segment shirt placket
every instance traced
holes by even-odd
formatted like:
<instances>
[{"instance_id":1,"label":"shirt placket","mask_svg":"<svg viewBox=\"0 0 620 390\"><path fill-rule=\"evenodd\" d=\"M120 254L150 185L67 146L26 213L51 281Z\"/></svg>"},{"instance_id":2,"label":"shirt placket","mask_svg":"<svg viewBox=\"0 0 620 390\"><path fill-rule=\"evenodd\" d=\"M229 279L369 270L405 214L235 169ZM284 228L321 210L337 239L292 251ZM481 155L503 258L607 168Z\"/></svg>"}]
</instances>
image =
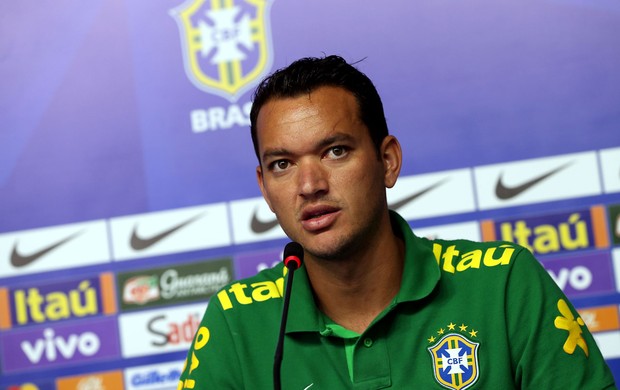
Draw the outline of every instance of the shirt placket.
<instances>
[{"instance_id":1,"label":"shirt placket","mask_svg":"<svg viewBox=\"0 0 620 390\"><path fill-rule=\"evenodd\" d=\"M359 337L354 347L353 362L353 384L355 389L378 389L391 386L391 375L387 342L383 336L370 332Z\"/></svg>"}]
</instances>

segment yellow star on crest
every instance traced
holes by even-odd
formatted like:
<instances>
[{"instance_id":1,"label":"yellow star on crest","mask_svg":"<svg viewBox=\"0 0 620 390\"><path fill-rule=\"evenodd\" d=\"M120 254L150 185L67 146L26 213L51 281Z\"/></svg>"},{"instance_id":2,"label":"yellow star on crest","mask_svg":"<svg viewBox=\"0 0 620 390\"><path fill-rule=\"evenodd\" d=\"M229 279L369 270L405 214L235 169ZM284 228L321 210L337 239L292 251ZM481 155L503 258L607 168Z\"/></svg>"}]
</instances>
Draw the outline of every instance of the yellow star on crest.
<instances>
[{"instance_id":1,"label":"yellow star on crest","mask_svg":"<svg viewBox=\"0 0 620 390\"><path fill-rule=\"evenodd\" d=\"M467 330L467 326L463 324L458 328L463 332L465 332Z\"/></svg>"},{"instance_id":2,"label":"yellow star on crest","mask_svg":"<svg viewBox=\"0 0 620 390\"><path fill-rule=\"evenodd\" d=\"M435 341L435 337L433 336L431 336L428 340L429 343L433 343Z\"/></svg>"},{"instance_id":3,"label":"yellow star on crest","mask_svg":"<svg viewBox=\"0 0 620 390\"><path fill-rule=\"evenodd\" d=\"M448 329L451 330L455 330L456 325L455 324L451 322L448 326Z\"/></svg>"},{"instance_id":4,"label":"yellow star on crest","mask_svg":"<svg viewBox=\"0 0 620 390\"><path fill-rule=\"evenodd\" d=\"M581 326L585 326L585 324L581 317L575 318L567 303L563 299L559 299L557 306L561 316L556 317L554 322L555 328L568 331L568 336L563 346L563 350L568 354L573 354L578 345L584 352L587 357L589 354L588 347L586 342L582 335L583 334Z\"/></svg>"},{"instance_id":5,"label":"yellow star on crest","mask_svg":"<svg viewBox=\"0 0 620 390\"><path fill-rule=\"evenodd\" d=\"M443 328L442 328L437 331L438 335L443 335L444 333L445 332Z\"/></svg>"},{"instance_id":6,"label":"yellow star on crest","mask_svg":"<svg viewBox=\"0 0 620 390\"><path fill-rule=\"evenodd\" d=\"M472 329L469 333L471 337L477 337L477 332L479 332Z\"/></svg>"}]
</instances>

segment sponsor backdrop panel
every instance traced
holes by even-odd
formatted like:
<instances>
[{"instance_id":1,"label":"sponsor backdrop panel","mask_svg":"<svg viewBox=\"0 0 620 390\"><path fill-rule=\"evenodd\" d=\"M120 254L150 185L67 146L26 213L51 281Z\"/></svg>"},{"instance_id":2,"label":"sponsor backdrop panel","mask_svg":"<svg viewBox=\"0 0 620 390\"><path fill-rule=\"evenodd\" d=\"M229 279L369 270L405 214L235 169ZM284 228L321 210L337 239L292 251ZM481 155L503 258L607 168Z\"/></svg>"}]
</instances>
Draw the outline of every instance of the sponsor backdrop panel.
<instances>
[{"instance_id":1,"label":"sponsor backdrop panel","mask_svg":"<svg viewBox=\"0 0 620 390\"><path fill-rule=\"evenodd\" d=\"M49 369L52 373L54 368L71 365L79 365L87 363L110 360L118 358L120 354L116 321L113 317L99 320L94 320L66 323L51 326L41 326L26 330L20 330L0 334L3 373L8 373L27 370L45 371Z\"/></svg>"},{"instance_id":2,"label":"sponsor backdrop panel","mask_svg":"<svg viewBox=\"0 0 620 390\"><path fill-rule=\"evenodd\" d=\"M181 373L183 367L184 361L176 361L172 362L127 368L124 373L125 390L173 390L177 389L178 379Z\"/></svg>"},{"instance_id":3,"label":"sponsor backdrop panel","mask_svg":"<svg viewBox=\"0 0 620 390\"><path fill-rule=\"evenodd\" d=\"M215 259L209 261L187 264L166 266L161 268L117 273L118 294L120 298L120 311L127 311L154 306L180 304L186 302L200 301L205 302L215 293L234 279L232 259L225 259L219 260Z\"/></svg>"},{"instance_id":4,"label":"sponsor backdrop panel","mask_svg":"<svg viewBox=\"0 0 620 390\"><path fill-rule=\"evenodd\" d=\"M123 389L123 373L120 371L112 371L114 372L91 373L84 375L80 375L76 376L59 378L56 382L57 390L91 389Z\"/></svg>"},{"instance_id":5,"label":"sponsor backdrop panel","mask_svg":"<svg viewBox=\"0 0 620 390\"><path fill-rule=\"evenodd\" d=\"M389 206L401 213L420 236L513 241L530 248L577 307L598 341L615 374L620 380L620 71L620 4L602 0L540 0L536 2L471 0L459 3L424 0L414 2L239 0L175 0L91 1L61 0L50 4L2 2L0 31L0 119L0 389L126 388L151 390L173 388L195 329L209 300L223 284L253 274L280 261L286 237L260 195L255 178L256 161L248 130L252 91L261 77L299 57L338 53L357 65L373 79L382 95L389 127L402 143L405 160L400 181L388 194Z\"/></svg>"},{"instance_id":6,"label":"sponsor backdrop panel","mask_svg":"<svg viewBox=\"0 0 620 390\"><path fill-rule=\"evenodd\" d=\"M176 306L171 308L151 310L128 314L121 314L119 317L120 339L123 357L131 357L160 354L168 352L185 351L189 348L192 339L198 328L202 314L206 308L207 304L197 304Z\"/></svg>"},{"instance_id":7,"label":"sponsor backdrop panel","mask_svg":"<svg viewBox=\"0 0 620 390\"><path fill-rule=\"evenodd\" d=\"M0 318L0 329L9 329L13 327L25 326L72 319L76 319L104 314L114 314L116 310L116 300L113 289L113 278L112 273L107 272L97 276L60 281L42 284L39 280L32 284L10 288L0 288L0 299L4 307L12 309Z\"/></svg>"}]
</instances>

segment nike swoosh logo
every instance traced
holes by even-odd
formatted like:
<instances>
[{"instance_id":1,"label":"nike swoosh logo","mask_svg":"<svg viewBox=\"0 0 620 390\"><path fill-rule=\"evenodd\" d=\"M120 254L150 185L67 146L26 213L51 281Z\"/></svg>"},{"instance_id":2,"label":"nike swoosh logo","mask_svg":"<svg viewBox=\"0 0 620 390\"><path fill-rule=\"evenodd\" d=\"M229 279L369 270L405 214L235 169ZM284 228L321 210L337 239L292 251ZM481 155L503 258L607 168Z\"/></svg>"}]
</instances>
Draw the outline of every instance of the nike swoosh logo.
<instances>
[{"instance_id":1,"label":"nike swoosh logo","mask_svg":"<svg viewBox=\"0 0 620 390\"><path fill-rule=\"evenodd\" d=\"M277 219L270 220L266 221L260 220L257 215L259 206L257 206L254 211L251 221L250 227L253 232L258 234L266 232L270 230L278 225Z\"/></svg>"},{"instance_id":2,"label":"nike swoosh logo","mask_svg":"<svg viewBox=\"0 0 620 390\"><path fill-rule=\"evenodd\" d=\"M312 386L313 388L314 383L311 384L304 388L304 390L307 390L311 388Z\"/></svg>"},{"instance_id":3,"label":"nike swoosh logo","mask_svg":"<svg viewBox=\"0 0 620 390\"><path fill-rule=\"evenodd\" d=\"M548 172L527 181L519 185L515 186L507 186L502 182L503 176L503 172L497 180L495 191L497 198L503 200L507 200L515 197L548 178L553 175L559 172L567 167L572 164L572 162L568 162Z\"/></svg>"},{"instance_id":4,"label":"nike swoosh logo","mask_svg":"<svg viewBox=\"0 0 620 390\"><path fill-rule=\"evenodd\" d=\"M63 245L77 236L83 233L83 231L79 231L61 240L38 251L27 255L20 253L17 248L18 243L17 240L14 244L11 254L10 262L13 267L20 268L28 265L52 251Z\"/></svg>"},{"instance_id":5,"label":"nike swoosh logo","mask_svg":"<svg viewBox=\"0 0 620 390\"><path fill-rule=\"evenodd\" d=\"M404 206L409 203L431 191L440 186L444 184L449 179L447 178L439 181L423 189L389 205L389 208L396 211Z\"/></svg>"},{"instance_id":6,"label":"nike swoosh logo","mask_svg":"<svg viewBox=\"0 0 620 390\"><path fill-rule=\"evenodd\" d=\"M190 224L204 215L204 213L195 216L155 235L150 237L140 237L137 232L137 224L134 226L130 240L130 246L135 250L143 250L148 248L172 234L177 231Z\"/></svg>"}]
</instances>

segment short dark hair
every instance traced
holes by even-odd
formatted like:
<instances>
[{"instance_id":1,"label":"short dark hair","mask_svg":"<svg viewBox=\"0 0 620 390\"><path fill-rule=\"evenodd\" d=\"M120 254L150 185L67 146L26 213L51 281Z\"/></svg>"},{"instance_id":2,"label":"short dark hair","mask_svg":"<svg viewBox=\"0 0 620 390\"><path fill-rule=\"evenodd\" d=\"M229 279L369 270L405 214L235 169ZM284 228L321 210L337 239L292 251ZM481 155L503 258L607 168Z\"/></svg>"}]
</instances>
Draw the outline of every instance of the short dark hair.
<instances>
[{"instance_id":1,"label":"short dark hair","mask_svg":"<svg viewBox=\"0 0 620 390\"><path fill-rule=\"evenodd\" d=\"M371 80L363 73L337 55L331 55L320 58L310 57L300 59L283 68L276 71L264 79L255 90L250 114L251 128L251 134L255 152L260 163L256 125L260 109L271 99L296 97L303 94L309 94L320 87L330 86L343 88L354 95L358 104L360 118L367 127L378 154L383 140L388 134L388 129L381 99Z\"/></svg>"}]
</instances>

